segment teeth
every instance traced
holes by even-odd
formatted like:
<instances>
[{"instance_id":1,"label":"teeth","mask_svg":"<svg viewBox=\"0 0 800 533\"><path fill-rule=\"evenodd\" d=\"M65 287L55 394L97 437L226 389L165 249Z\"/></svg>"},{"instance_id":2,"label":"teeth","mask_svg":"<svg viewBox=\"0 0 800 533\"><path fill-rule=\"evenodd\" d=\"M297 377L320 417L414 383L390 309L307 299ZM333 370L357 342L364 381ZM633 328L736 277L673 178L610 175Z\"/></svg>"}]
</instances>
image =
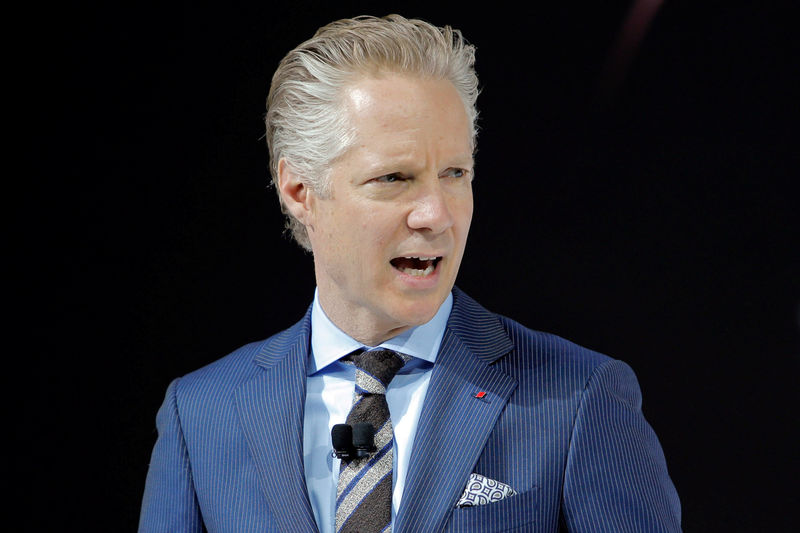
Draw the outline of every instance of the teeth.
<instances>
[{"instance_id":1,"label":"teeth","mask_svg":"<svg viewBox=\"0 0 800 533\"><path fill-rule=\"evenodd\" d=\"M412 276L426 276L432 274L435 266L431 265L424 269L402 268L402 272Z\"/></svg>"},{"instance_id":2,"label":"teeth","mask_svg":"<svg viewBox=\"0 0 800 533\"><path fill-rule=\"evenodd\" d=\"M438 257L435 256L431 257L426 257L418 256L420 257L414 256L406 256L403 258L408 259L415 259L424 261L429 260L434 260Z\"/></svg>"}]
</instances>

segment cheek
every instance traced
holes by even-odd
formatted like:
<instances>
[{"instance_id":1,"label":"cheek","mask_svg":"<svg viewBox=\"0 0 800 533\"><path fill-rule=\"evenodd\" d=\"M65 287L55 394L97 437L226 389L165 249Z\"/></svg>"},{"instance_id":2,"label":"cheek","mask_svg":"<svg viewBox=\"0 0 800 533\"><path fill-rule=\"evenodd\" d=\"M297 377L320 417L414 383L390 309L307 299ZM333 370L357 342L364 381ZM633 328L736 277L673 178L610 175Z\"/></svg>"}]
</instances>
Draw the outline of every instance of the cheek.
<instances>
[{"instance_id":1,"label":"cheek","mask_svg":"<svg viewBox=\"0 0 800 533\"><path fill-rule=\"evenodd\" d=\"M473 212L473 204L471 195L464 198L459 201L454 211L459 229L465 233L467 232L470 226Z\"/></svg>"},{"instance_id":2,"label":"cheek","mask_svg":"<svg viewBox=\"0 0 800 533\"><path fill-rule=\"evenodd\" d=\"M390 217L377 213L373 211L367 216L362 219L359 224L361 238L359 245L371 248L368 252L373 253L381 253L380 248L391 242L397 231L397 224L393 224Z\"/></svg>"}]
</instances>

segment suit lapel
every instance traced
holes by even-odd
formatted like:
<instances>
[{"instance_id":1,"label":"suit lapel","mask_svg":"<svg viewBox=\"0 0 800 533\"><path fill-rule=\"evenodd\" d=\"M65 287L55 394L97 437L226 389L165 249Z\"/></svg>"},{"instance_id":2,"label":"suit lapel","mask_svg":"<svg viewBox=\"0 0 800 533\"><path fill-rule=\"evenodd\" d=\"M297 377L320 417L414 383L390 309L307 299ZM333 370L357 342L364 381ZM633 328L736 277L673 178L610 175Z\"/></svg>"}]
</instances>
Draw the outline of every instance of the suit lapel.
<instances>
[{"instance_id":1,"label":"suit lapel","mask_svg":"<svg viewBox=\"0 0 800 533\"><path fill-rule=\"evenodd\" d=\"M254 362L263 368L250 380L242 384L235 393L235 401L244 434L261 478L261 484L270 508L281 531L290 532L316 532L317 528L310 503L305 480L303 456L303 425L310 326L310 309L304 319L292 328L268 341L256 357Z\"/></svg>"},{"instance_id":2,"label":"suit lapel","mask_svg":"<svg viewBox=\"0 0 800 533\"><path fill-rule=\"evenodd\" d=\"M501 372L489 364L513 349L513 345L496 317L481 307L458 289L454 289L454 305L434 367L417 430L401 505L396 518L395 531L438 531L443 527L463 490L467 480L482 451L490 433L517 384L515 379ZM479 392L485 393L481 399L475 398Z\"/></svg>"}]
</instances>

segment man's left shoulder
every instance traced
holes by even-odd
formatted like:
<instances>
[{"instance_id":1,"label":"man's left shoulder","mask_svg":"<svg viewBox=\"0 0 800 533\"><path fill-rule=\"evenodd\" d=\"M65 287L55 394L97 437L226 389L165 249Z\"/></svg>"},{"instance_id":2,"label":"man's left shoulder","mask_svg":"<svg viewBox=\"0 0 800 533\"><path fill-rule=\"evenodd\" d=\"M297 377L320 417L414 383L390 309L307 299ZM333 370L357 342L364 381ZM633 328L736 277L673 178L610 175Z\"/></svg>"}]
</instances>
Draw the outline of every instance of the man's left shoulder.
<instances>
[{"instance_id":1,"label":"man's left shoulder","mask_svg":"<svg viewBox=\"0 0 800 533\"><path fill-rule=\"evenodd\" d=\"M580 398L590 386L612 395L638 411L641 406L641 392L636 373L626 362L587 348L556 335L530 329L507 317L496 315L504 326L515 347L511 352L496 362L499 368L516 379L519 385L519 393L546 390L550 394L564 394L573 399Z\"/></svg>"},{"instance_id":2,"label":"man's left shoulder","mask_svg":"<svg viewBox=\"0 0 800 533\"><path fill-rule=\"evenodd\" d=\"M508 351L492 363L516 376L535 374L540 377L544 374L551 374L562 379L571 378L584 383L598 367L615 362L611 357L573 342L557 335L530 328L506 316L489 311L459 289L454 291L460 314L469 316L473 321L492 326L475 326L468 335L485 334L503 335Z\"/></svg>"},{"instance_id":3,"label":"man's left shoulder","mask_svg":"<svg viewBox=\"0 0 800 533\"><path fill-rule=\"evenodd\" d=\"M611 365L628 366L623 362L554 334L529 328L512 319L502 315L495 315L508 335L514 347L505 357L499 359L496 364L517 376L527 376L536 375L539 380L546 376L554 379L565 380L573 380L578 384L585 384L600 367Z\"/></svg>"},{"instance_id":4,"label":"man's left shoulder","mask_svg":"<svg viewBox=\"0 0 800 533\"><path fill-rule=\"evenodd\" d=\"M612 360L609 356L578 344L555 334L532 329L506 316L495 314L509 336L515 347L516 354L535 354L537 358L553 363L572 365L587 365L595 367Z\"/></svg>"}]
</instances>

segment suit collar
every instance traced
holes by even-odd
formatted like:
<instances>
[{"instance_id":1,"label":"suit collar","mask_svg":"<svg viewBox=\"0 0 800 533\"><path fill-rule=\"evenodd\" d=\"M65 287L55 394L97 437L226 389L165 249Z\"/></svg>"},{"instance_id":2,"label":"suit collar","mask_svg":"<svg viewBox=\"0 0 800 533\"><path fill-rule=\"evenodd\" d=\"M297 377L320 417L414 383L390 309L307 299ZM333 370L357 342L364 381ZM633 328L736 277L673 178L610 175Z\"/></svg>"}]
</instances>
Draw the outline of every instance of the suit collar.
<instances>
[{"instance_id":1,"label":"suit collar","mask_svg":"<svg viewBox=\"0 0 800 533\"><path fill-rule=\"evenodd\" d=\"M453 290L454 302L453 308L448 323L448 329L464 343L465 347L481 361L490 364L513 349L514 345L497 316L488 311L456 286Z\"/></svg>"},{"instance_id":2,"label":"suit collar","mask_svg":"<svg viewBox=\"0 0 800 533\"><path fill-rule=\"evenodd\" d=\"M310 346L311 318L312 307L310 305L303 318L291 327L266 340L254 358L254 362L258 365L268 370L286 358L287 354L297 351L304 352L307 357ZM303 365L307 364L306 360Z\"/></svg>"},{"instance_id":3,"label":"suit collar","mask_svg":"<svg viewBox=\"0 0 800 533\"><path fill-rule=\"evenodd\" d=\"M443 529L474 467L497 420L517 385L516 380L499 370L493 363L513 349L513 344L497 317L487 311L461 291L454 287L454 306L432 375L416 434L402 501L396 520L395 531ZM486 393L479 399L475 396L480 392Z\"/></svg>"},{"instance_id":4,"label":"suit collar","mask_svg":"<svg viewBox=\"0 0 800 533\"><path fill-rule=\"evenodd\" d=\"M310 330L310 308L304 318L292 327L266 341L253 361L264 369L238 387L235 393L235 402L244 434L261 480L261 487L280 530L286 532L316 532L317 528L306 487L303 458L303 425Z\"/></svg>"}]
</instances>

